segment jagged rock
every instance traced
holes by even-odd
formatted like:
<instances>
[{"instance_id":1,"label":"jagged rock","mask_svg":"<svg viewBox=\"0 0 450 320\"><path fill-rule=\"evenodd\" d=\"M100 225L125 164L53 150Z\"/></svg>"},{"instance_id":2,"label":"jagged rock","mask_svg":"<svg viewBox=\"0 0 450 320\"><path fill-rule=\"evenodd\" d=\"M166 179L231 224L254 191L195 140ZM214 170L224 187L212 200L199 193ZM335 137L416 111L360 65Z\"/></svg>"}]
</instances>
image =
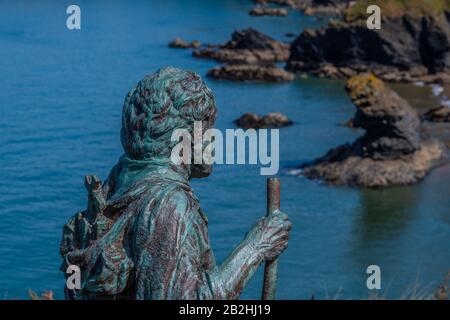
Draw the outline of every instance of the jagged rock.
<instances>
[{"instance_id":1,"label":"jagged rock","mask_svg":"<svg viewBox=\"0 0 450 320\"><path fill-rule=\"evenodd\" d=\"M440 106L440 107L433 108L426 112L423 116L424 119L431 122L450 122L450 108L444 106Z\"/></svg>"},{"instance_id":2,"label":"jagged rock","mask_svg":"<svg viewBox=\"0 0 450 320\"><path fill-rule=\"evenodd\" d=\"M253 128L253 129L268 128L278 128L288 126L292 124L292 121L288 119L285 115L279 112L275 112L262 116L258 115L254 113L247 113L243 115L238 119L233 122L239 127L244 129L248 129Z\"/></svg>"},{"instance_id":3,"label":"jagged rock","mask_svg":"<svg viewBox=\"0 0 450 320\"><path fill-rule=\"evenodd\" d=\"M282 8L261 7L260 7L254 7L249 13L249 15L254 16L280 16L284 17L288 15L288 11L286 9Z\"/></svg>"},{"instance_id":4,"label":"jagged rock","mask_svg":"<svg viewBox=\"0 0 450 320\"><path fill-rule=\"evenodd\" d=\"M208 71L207 76L215 79L219 79L233 81L265 82L286 82L294 80L294 75L281 68L271 65L245 64L234 64L232 65L227 65L213 68Z\"/></svg>"},{"instance_id":5,"label":"jagged rock","mask_svg":"<svg viewBox=\"0 0 450 320\"><path fill-rule=\"evenodd\" d=\"M169 43L169 47L174 48L181 48L185 49L190 48L198 48L202 45L201 44L199 41L195 40L191 42L188 42L180 38L176 38L176 39L172 41Z\"/></svg>"},{"instance_id":6,"label":"jagged rock","mask_svg":"<svg viewBox=\"0 0 450 320\"><path fill-rule=\"evenodd\" d=\"M223 62L237 64L250 64L274 62L283 62L288 60L290 52L290 45L277 41L270 37L256 30L250 28L240 31L235 31L232 35L232 39L226 43L216 48L202 48L194 51L193 54L195 57L208 58Z\"/></svg>"},{"instance_id":7,"label":"jagged rock","mask_svg":"<svg viewBox=\"0 0 450 320\"><path fill-rule=\"evenodd\" d=\"M312 163L301 166L302 174L313 179L322 179L328 182L339 185L343 184L366 187L384 187L394 185L403 185L415 183L421 179L433 168L448 159L448 151L446 146L436 139L423 137L421 133L421 122L417 113L410 107L408 103L373 75L366 74L351 78L347 83L347 90L357 110L353 119L353 126L367 130L364 135L351 144L345 144L329 151L325 156L316 160Z\"/></svg>"},{"instance_id":8,"label":"jagged rock","mask_svg":"<svg viewBox=\"0 0 450 320\"><path fill-rule=\"evenodd\" d=\"M367 28L365 19L350 17L350 15L342 21L332 22L325 27L315 30L307 29L291 44L291 54L286 68L291 71L298 71L337 78L349 78L348 72L342 72L343 68L349 69L356 73L371 71L383 80L394 81L411 82L432 77L436 80L450 81L448 74L450 70L450 12L423 15L383 16L381 30L371 30ZM330 73L325 70L330 65L337 69Z\"/></svg>"}]
</instances>

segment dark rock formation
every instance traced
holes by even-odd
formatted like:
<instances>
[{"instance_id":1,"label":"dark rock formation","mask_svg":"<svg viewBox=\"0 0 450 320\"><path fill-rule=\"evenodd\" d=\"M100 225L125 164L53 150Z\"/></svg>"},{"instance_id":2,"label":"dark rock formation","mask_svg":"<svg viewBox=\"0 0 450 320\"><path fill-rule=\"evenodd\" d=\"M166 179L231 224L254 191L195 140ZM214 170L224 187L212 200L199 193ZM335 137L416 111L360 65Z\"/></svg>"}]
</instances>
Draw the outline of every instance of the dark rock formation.
<instances>
[{"instance_id":1,"label":"dark rock formation","mask_svg":"<svg viewBox=\"0 0 450 320\"><path fill-rule=\"evenodd\" d=\"M424 119L431 122L450 122L450 108L444 106L440 106L440 107L430 109L430 110L426 112L423 116Z\"/></svg>"},{"instance_id":2,"label":"dark rock formation","mask_svg":"<svg viewBox=\"0 0 450 320\"><path fill-rule=\"evenodd\" d=\"M201 58L209 58L226 63L226 65L214 68L208 71L207 75L212 78L236 81L271 82L282 82L294 80L294 75L278 67L273 63L287 61L290 53L289 45L275 40L264 34L253 29L249 28L241 31L235 31L232 35L232 39L223 45L206 47L194 51L193 56Z\"/></svg>"},{"instance_id":3,"label":"dark rock formation","mask_svg":"<svg viewBox=\"0 0 450 320\"><path fill-rule=\"evenodd\" d=\"M169 47L174 48L181 48L185 49L190 48L198 48L202 45L201 44L199 41L195 40L191 42L188 42L180 38L176 38L176 39L172 41L169 43Z\"/></svg>"},{"instance_id":4,"label":"dark rock formation","mask_svg":"<svg viewBox=\"0 0 450 320\"><path fill-rule=\"evenodd\" d=\"M291 44L291 54L287 67L290 71L299 71L328 77L347 78L357 73L369 71L373 72L380 78L390 81L416 81L420 79L427 81L450 81L449 70L450 72L450 11L438 14L412 16L408 15L387 17L382 20L382 30L368 30L365 19L346 18L342 21L334 22L323 28L316 30L306 30Z\"/></svg>"},{"instance_id":5,"label":"dark rock formation","mask_svg":"<svg viewBox=\"0 0 450 320\"><path fill-rule=\"evenodd\" d=\"M285 70L272 65L244 64L232 64L230 65L226 65L213 68L208 71L207 76L216 79L220 79L232 81L266 82L286 82L291 81L295 78L293 74Z\"/></svg>"},{"instance_id":6,"label":"dark rock formation","mask_svg":"<svg viewBox=\"0 0 450 320\"><path fill-rule=\"evenodd\" d=\"M258 115L254 113L247 113L243 115L238 119L233 122L239 127L244 129L248 129L253 128L253 129L268 128L278 128L287 126L292 125L292 121L288 119L285 115L279 112L273 112L263 116Z\"/></svg>"},{"instance_id":7,"label":"dark rock formation","mask_svg":"<svg viewBox=\"0 0 450 320\"><path fill-rule=\"evenodd\" d=\"M423 137L420 118L407 102L386 86L376 77L368 74L354 77L349 80L346 87L352 100L357 108L353 121L353 126L365 129L366 133L351 144L346 144L331 150L323 157L316 160L311 164L302 165L302 174L313 179L322 179L334 184L344 184L367 187L382 187L415 183L424 177L428 171L448 158L448 152L446 146L437 140Z\"/></svg>"},{"instance_id":8,"label":"dark rock formation","mask_svg":"<svg viewBox=\"0 0 450 320\"><path fill-rule=\"evenodd\" d=\"M259 6L254 8L249 12L249 15L254 16L279 16L284 17L288 15L288 11L286 9L282 8L261 7L260 7Z\"/></svg>"},{"instance_id":9,"label":"dark rock formation","mask_svg":"<svg viewBox=\"0 0 450 320\"><path fill-rule=\"evenodd\" d=\"M283 62L288 60L290 53L290 45L277 41L270 37L256 30L250 28L240 31L235 31L232 35L232 39L226 43L215 48L202 48L194 51L193 55L196 57L207 58L213 59L221 62L232 63L242 63L249 64L273 62Z\"/></svg>"}]
</instances>

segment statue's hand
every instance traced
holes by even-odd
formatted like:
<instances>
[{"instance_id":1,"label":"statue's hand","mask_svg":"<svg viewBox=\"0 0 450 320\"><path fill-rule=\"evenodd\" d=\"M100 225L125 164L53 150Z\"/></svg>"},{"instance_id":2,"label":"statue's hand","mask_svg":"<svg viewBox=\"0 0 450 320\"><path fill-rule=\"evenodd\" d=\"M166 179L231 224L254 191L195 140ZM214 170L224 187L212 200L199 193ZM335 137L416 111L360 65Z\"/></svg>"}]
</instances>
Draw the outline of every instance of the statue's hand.
<instances>
[{"instance_id":1,"label":"statue's hand","mask_svg":"<svg viewBox=\"0 0 450 320\"><path fill-rule=\"evenodd\" d=\"M288 244L289 230L290 232L292 226L288 218L287 214L277 211L271 216L260 219L252 228L245 238L258 252L262 256L265 261L271 261L275 259L284 251Z\"/></svg>"}]
</instances>

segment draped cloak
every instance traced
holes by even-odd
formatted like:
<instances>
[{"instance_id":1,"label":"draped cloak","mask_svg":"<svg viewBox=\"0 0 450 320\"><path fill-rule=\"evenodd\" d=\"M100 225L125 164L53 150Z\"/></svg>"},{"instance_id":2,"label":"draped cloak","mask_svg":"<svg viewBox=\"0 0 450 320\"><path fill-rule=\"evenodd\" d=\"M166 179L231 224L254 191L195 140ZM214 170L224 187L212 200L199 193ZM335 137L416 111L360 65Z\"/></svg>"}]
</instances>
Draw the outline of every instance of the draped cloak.
<instances>
[{"instance_id":1,"label":"draped cloak","mask_svg":"<svg viewBox=\"0 0 450 320\"><path fill-rule=\"evenodd\" d=\"M200 208L199 203L188 183L188 173L184 167L174 165L168 161L162 160L139 161L123 155L100 190L106 202L100 213L95 216L88 210L78 213L65 225L61 245L61 254L63 258L62 272L71 264L77 265L81 270L81 289L70 292L66 287L66 297L74 299L221 299L223 295L213 285L209 277L217 269L208 238L207 229L207 219Z\"/></svg>"}]
</instances>

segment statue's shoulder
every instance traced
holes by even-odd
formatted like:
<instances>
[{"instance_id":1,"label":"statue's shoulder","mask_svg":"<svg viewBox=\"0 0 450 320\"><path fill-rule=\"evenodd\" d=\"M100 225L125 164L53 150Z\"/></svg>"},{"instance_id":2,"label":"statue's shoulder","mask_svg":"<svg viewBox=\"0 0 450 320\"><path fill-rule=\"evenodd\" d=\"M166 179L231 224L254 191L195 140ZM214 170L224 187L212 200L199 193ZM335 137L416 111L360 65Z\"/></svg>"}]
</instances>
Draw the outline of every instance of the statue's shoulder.
<instances>
[{"instance_id":1,"label":"statue's shoulder","mask_svg":"<svg viewBox=\"0 0 450 320\"><path fill-rule=\"evenodd\" d=\"M195 195L192 189L189 185L183 184L174 184L167 193L164 203L161 203L161 207L163 210L167 210L171 211L171 214L175 214L179 220L192 223L194 221L200 219L207 224L207 220L202 210L198 199Z\"/></svg>"}]
</instances>

